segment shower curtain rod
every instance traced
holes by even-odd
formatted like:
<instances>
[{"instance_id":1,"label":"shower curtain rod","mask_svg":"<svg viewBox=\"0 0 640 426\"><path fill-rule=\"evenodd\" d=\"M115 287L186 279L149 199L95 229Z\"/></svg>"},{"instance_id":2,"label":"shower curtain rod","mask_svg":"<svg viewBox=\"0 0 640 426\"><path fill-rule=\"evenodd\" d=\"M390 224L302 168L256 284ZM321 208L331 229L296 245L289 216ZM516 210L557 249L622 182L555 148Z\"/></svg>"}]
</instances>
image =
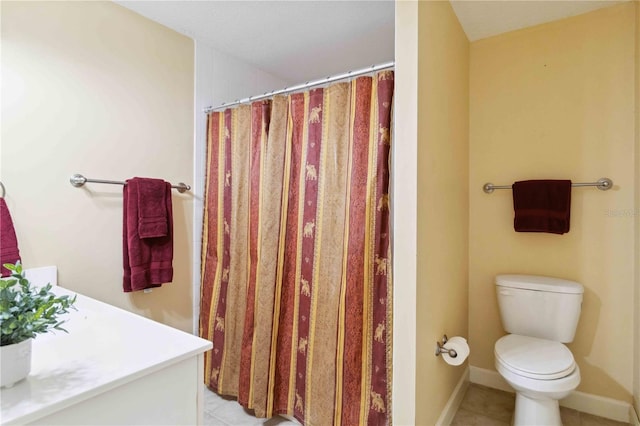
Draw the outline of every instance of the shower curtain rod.
<instances>
[{"instance_id":1,"label":"shower curtain rod","mask_svg":"<svg viewBox=\"0 0 640 426\"><path fill-rule=\"evenodd\" d=\"M317 80L312 81L278 90L265 93L261 95L257 95L227 103L224 103L216 107L211 106L204 109L203 113L209 113L217 110L229 108L238 105L268 98L278 95L292 93L300 90L325 84L337 81L351 78L370 73L386 69L393 68L395 63L392 61L386 63L375 65L369 67L332 76Z\"/></svg>"}]
</instances>

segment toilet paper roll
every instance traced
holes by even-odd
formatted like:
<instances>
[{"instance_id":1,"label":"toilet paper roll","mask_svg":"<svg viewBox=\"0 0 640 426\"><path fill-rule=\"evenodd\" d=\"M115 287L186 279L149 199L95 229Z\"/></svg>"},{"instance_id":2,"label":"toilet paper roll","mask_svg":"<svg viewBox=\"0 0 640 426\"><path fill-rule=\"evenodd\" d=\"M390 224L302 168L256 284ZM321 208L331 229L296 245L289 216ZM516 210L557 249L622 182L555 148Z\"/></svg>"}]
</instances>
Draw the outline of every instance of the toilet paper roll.
<instances>
[{"instance_id":1,"label":"toilet paper roll","mask_svg":"<svg viewBox=\"0 0 640 426\"><path fill-rule=\"evenodd\" d=\"M460 336L454 336L449 339L446 344L442 345L447 349L452 349L456 351L457 355L456 357L453 357L446 352L442 353L442 355L446 363L456 366L461 365L466 359L469 355L470 351L469 345L467 343L466 339Z\"/></svg>"}]
</instances>

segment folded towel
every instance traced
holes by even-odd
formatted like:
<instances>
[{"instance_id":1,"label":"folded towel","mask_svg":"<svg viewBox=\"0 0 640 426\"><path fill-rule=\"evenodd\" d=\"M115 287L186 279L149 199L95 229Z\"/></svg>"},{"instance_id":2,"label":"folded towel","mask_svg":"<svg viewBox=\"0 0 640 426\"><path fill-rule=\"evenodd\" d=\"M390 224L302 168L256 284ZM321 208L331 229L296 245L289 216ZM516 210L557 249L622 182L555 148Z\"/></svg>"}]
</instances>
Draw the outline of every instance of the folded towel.
<instances>
[{"instance_id":1,"label":"folded towel","mask_svg":"<svg viewBox=\"0 0 640 426\"><path fill-rule=\"evenodd\" d=\"M11 275L11 272L2 266L6 263L14 264L21 259L19 251L17 239L12 219L4 198L0 198L0 264L1 276L4 277Z\"/></svg>"},{"instance_id":2,"label":"folded towel","mask_svg":"<svg viewBox=\"0 0 640 426\"><path fill-rule=\"evenodd\" d=\"M160 179L138 178L138 230L140 238L152 238L168 236L168 221L166 205L166 182Z\"/></svg>"},{"instance_id":3,"label":"folded towel","mask_svg":"<svg viewBox=\"0 0 640 426\"><path fill-rule=\"evenodd\" d=\"M164 205L156 207L163 211L167 218L167 235L153 238L141 238L139 230L140 204L140 184L141 178L134 178L127 181L123 193L123 261L124 269L123 288L125 292L136 291L159 286L163 283L171 282L173 277L172 259L173 255L173 229L171 191L171 185L163 181Z\"/></svg>"},{"instance_id":4,"label":"folded towel","mask_svg":"<svg viewBox=\"0 0 640 426\"><path fill-rule=\"evenodd\" d=\"M531 180L516 182L512 185L515 217L514 222L514 229L518 232L544 232L558 234L569 232L570 222L571 186L571 180Z\"/></svg>"}]
</instances>

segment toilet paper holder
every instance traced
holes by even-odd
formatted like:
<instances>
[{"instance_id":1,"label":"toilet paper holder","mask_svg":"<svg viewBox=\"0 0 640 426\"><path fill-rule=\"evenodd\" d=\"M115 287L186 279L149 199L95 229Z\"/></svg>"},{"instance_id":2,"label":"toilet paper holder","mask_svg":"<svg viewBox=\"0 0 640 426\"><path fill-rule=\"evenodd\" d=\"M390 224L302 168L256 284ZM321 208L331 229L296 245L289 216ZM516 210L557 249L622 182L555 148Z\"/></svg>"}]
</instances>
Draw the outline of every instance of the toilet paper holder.
<instances>
[{"instance_id":1,"label":"toilet paper holder","mask_svg":"<svg viewBox=\"0 0 640 426\"><path fill-rule=\"evenodd\" d=\"M447 343L448 339L447 335L445 334L442 339L442 343L438 342L437 340L436 345L435 356L438 356L443 353L446 353L453 358L457 357L457 352L453 349L449 349L443 346Z\"/></svg>"}]
</instances>

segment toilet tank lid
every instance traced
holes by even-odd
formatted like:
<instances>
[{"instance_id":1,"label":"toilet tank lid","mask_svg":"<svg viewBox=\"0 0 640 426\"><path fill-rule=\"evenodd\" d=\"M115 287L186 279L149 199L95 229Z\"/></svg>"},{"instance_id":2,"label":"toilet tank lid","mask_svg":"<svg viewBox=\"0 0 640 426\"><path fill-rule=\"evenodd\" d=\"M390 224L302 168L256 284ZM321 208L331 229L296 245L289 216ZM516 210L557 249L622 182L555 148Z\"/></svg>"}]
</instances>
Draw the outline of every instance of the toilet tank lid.
<instances>
[{"instance_id":1,"label":"toilet tank lid","mask_svg":"<svg viewBox=\"0 0 640 426\"><path fill-rule=\"evenodd\" d=\"M545 291L559 293L580 294L584 293L584 287L580 283L559 278L532 275L510 274L496 275L496 285L504 287L516 288L541 291Z\"/></svg>"}]
</instances>

